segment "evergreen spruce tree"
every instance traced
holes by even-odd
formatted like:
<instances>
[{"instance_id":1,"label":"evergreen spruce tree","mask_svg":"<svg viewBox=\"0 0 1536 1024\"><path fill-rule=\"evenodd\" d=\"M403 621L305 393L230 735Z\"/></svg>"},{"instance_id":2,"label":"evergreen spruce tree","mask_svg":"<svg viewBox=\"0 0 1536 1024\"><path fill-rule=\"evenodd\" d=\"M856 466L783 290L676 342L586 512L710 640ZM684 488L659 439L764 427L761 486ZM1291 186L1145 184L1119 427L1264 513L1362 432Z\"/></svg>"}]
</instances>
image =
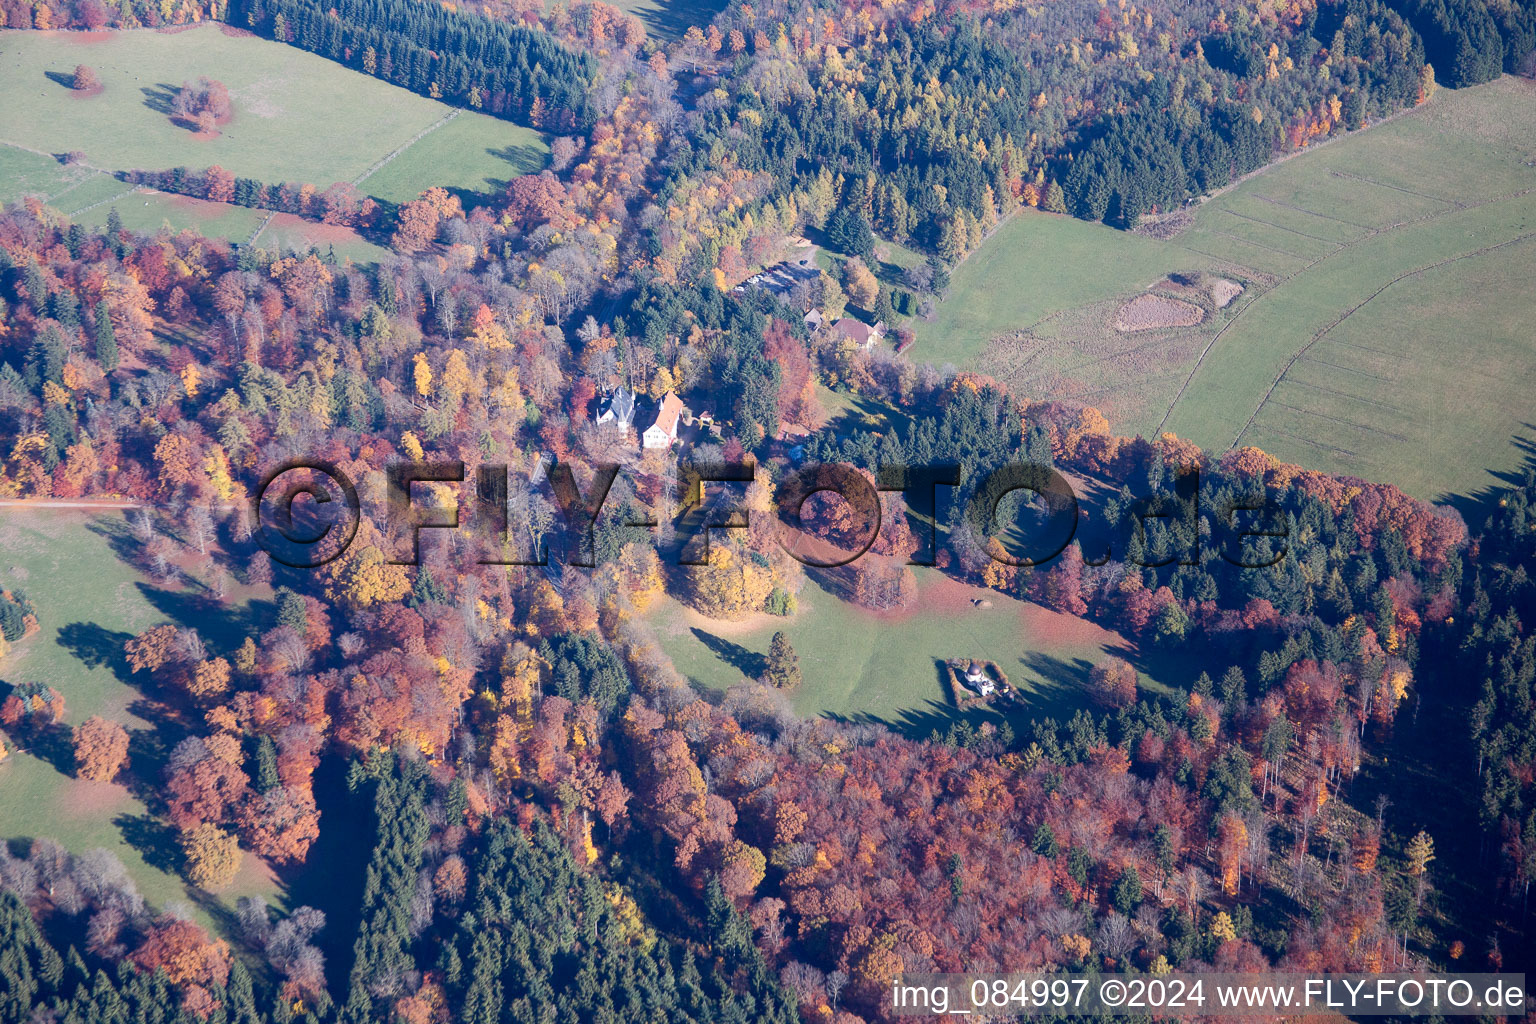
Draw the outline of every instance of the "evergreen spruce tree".
<instances>
[{"instance_id":1,"label":"evergreen spruce tree","mask_svg":"<svg viewBox=\"0 0 1536 1024\"><path fill-rule=\"evenodd\" d=\"M778 689L793 690L801 684L802 677L797 654L794 650L786 634L782 631L776 631L772 637L768 657L768 665L764 675L764 681Z\"/></svg>"},{"instance_id":2,"label":"evergreen spruce tree","mask_svg":"<svg viewBox=\"0 0 1536 1024\"><path fill-rule=\"evenodd\" d=\"M449 598L445 590L436 580L429 567L423 565L419 567L412 593L405 603L412 608L419 608L427 604L449 604Z\"/></svg>"},{"instance_id":3,"label":"evergreen spruce tree","mask_svg":"<svg viewBox=\"0 0 1536 1024\"><path fill-rule=\"evenodd\" d=\"M94 335L96 360L103 370L109 372L117 368L119 361L119 355L116 337L109 310L104 300L97 303L94 310L95 331Z\"/></svg>"}]
</instances>

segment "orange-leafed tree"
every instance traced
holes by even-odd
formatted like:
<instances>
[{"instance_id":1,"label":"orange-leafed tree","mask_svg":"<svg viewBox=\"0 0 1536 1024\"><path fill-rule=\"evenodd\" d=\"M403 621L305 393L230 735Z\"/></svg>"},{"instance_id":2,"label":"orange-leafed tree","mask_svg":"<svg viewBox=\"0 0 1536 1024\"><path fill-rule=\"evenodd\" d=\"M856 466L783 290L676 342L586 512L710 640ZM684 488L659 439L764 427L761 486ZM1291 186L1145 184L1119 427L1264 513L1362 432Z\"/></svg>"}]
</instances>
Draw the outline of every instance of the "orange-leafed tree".
<instances>
[{"instance_id":1,"label":"orange-leafed tree","mask_svg":"<svg viewBox=\"0 0 1536 1024\"><path fill-rule=\"evenodd\" d=\"M1242 818L1232 812L1221 817L1218 823L1218 842L1223 890L1229 895L1235 895L1240 887L1242 861L1248 845L1248 830Z\"/></svg>"},{"instance_id":2,"label":"orange-leafed tree","mask_svg":"<svg viewBox=\"0 0 1536 1024\"><path fill-rule=\"evenodd\" d=\"M462 216L463 210L459 199L440 187L432 187L423 192L418 199L409 202L400 208L397 227L391 244L397 251L408 254L423 251L435 241L440 226L444 220Z\"/></svg>"},{"instance_id":3,"label":"orange-leafed tree","mask_svg":"<svg viewBox=\"0 0 1536 1024\"><path fill-rule=\"evenodd\" d=\"M1090 688L1095 699L1106 706L1115 708L1128 707L1136 701L1137 674L1134 668L1123 659L1112 657L1094 667L1090 673Z\"/></svg>"},{"instance_id":4,"label":"orange-leafed tree","mask_svg":"<svg viewBox=\"0 0 1536 1024\"><path fill-rule=\"evenodd\" d=\"M177 628L169 624L162 624L145 631L125 643L124 648L129 665L134 673L144 670L154 673L174 657Z\"/></svg>"},{"instance_id":5,"label":"orange-leafed tree","mask_svg":"<svg viewBox=\"0 0 1536 1024\"><path fill-rule=\"evenodd\" d=\"M164 915L148 929L143 942L129 957L134 965L147 972L164 969L168 980L176 985L201 984L221 986L227 983L231 963L228 946L223 940L211 940L207 933L196 924Z\"/></svg>"},{"instance_id":6,"label":"orange-leafed tree","mask_svg":"<svg viewBox=\"0 0 1536 1024\"><path fill-rule=\"evenodd\" d=\"M235 175L231 172L216 164L210 167L206 174L206 199L215 202L228 203L233 201L235 193Z\"/></svg>"},{"instance_id":7,"label":"orange-leafed tree","mask_svg":"<svg viewBox=\"0 0 1536 1024\"><path fill-rule=\"evenodd\" d=\"M129 734L120 724L94 715L74 730L73 741L76 772L80 778L100 782L112 782L126 761L129 745Z\"/></svg>"},{"instance_id":8,"label":"orange-leafed tree","mask_svg":"<svg viewBox=\"0 0 1536 1024\"><path fill-rule=\"evenodd\" d=\"M238 873L243 856L235 836L224 829L210 823L204 823L183 834L181 840L185 861L187 878L195 885L204 889L215 889L229 884Z\"/></svg>"},{"instance_id":9,"label":"orange-leafed tree","mask_svg":"<svg viewBox=\"0 0 1536 1024\"><path fill-rule=\"evenodd\" d=\"M251 794L241 806L238 814L241 831L253 851L262 857L283 864L302 861L319 835L319 812L312 797L306 792L298 792L291 788L279 786L260 794Z\"/></svg>"},{"instance_id":10,"label":"orange-leafed tree","mask_svg":"<svg viewBox=\"0 0 1536 1024\"><path fill-rule=\"evenodd\" d=\"M118 345L133 352L148 343L152 336L152 320L150 314L156 305L148 291L138 278L129 273L114 273L107 278L102 287L102 296L107 305L109 315Z\"/></svg>"}]
</instances>

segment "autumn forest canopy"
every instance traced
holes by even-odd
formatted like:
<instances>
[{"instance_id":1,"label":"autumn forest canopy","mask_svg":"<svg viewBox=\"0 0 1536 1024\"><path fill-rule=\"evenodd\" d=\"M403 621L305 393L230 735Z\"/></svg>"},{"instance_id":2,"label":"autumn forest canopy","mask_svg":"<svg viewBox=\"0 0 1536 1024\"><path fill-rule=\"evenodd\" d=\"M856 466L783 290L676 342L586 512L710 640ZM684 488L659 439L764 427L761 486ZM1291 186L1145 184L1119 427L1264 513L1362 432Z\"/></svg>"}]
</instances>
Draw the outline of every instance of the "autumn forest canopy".
<instances>
[{"instance_id":1,"label":"autumn forest canopy","mask_svg":"<svg viewBox=\"0 0 1536 1024\"><path fill-rule=\"evenodd\" d=\"M595 1L0 0L0 51L25 32L64 32L74 60L35 76L83 110L131 94L186 146L236 144L260 120L297 115L218 64L150 90L92 54L89 38L142 39L212 21L232 40L321 64L336 88L305 90L328 117L364 117L353 96L425 97L421 124L348 181L308 181L278 154L143 166L1 145L0 374L0 974L0 1021L323 1023L560 1021L885 1022L891 980L903 973L1517 970L1532 952L1530 881L1536 870L1536 469L1510 475L1495 492L1425 501L1388 481L1329 473L1245 443L1205 449L1163 429L1136 436L1102 412L1089 376L1069 398L930 354L936 314L990 298L973 288L1011 223L1064 225L1107 259L1059 270L1082 281L1187 228L1205 198L1286 157L1435 110L1436 95L1532 71L1536 1L1367 0L733 3L716 12L676 6L687 28ZM1121 334L1187 345L1196 370L1236 317L1289 279L1222 260L1135 285L1161 321L1130 324L1128 294L1067 301L1020 336L1096 316ZM250 507L269 470L296 461L333 466L358 486L356 533L317 569L277 559ZM476 113L502 141L539 135L535 162L474 188L428 179L403 202L380 187ZM983 486L1018 463L1057 474L1083 498L1078 528L1048 561L1020 557L1052 520L1047 502ZM838 464L878 504L878 529L835 495L781 508L785 480L815 464ZM389 470L405 462L461 466L412 492L418 513L458 509L459 529L415 531L389 507ZM1264 226L1319 243L1354 211L1313 216L1297 189ZM903 666L869 701L851 654L869 637ZM1419 224L1527 193L1460 202L1391 185ZM1523 242L1523 234L1394 277L1429 292L1432 270ZM699 466L751 463L752 480L696 482ZM692 649L729 674L719 687L682 656ZM1477 172L1492 128L1465 125ZM310 245L265 232L276 222L312 231ZM852 691L852 714L815 714ZM1065 288L1043 271L1017 289Z\"/></svg>"}]
</instances>

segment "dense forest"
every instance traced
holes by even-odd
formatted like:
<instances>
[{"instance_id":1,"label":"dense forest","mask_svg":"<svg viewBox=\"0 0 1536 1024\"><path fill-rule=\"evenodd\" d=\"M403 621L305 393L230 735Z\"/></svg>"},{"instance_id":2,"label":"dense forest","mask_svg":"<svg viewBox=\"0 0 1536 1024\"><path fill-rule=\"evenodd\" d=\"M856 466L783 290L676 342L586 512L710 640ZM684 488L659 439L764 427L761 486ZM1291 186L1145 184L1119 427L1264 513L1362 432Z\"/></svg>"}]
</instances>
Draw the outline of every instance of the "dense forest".
<instances>
[{"instance_id":1,"label":"dense forest","mask_svg":"<svg viewBox=\"0 0 1536 1024\"><path fill-rule=\"evenodd\" d=\"M592 126L586 93L594 71L591 57L567 48L541 29L505 23L414 0L348 0L336 5L303 0L238 0L225 15L233 23L322 55L417 92L551 130L587 130Z\"/></svg>"},{"instance_id":2,"label":"dense forest","mask_svg":"<svg viewBox=\"0 0 1536 1024\"><path fill-rule=\"evenodd\" d=\"M28 4L0 0L8 27L160 26L218 17L417 91L547 130L552 163L471 209L440 187L385 212L347 186L240 179L221 168L147 169L138 177L168 190L371 229L394 253L374 266L226 243L187 232L89 231L31 200L0 212L0 494L7 498L125 497L139 502L117 552L162 586L192 586L222 607L239 584L270 596L270 614L231 641L160 621L122 644L127 673L186 723L152 778L134 779L193 886L217 892L250 857L294 878L341 816L315 777L350 765L343 805L363 808L369 849L357 906L277 910L251 900L214 936L177 908L148 906L115 859L46 841L0 851L0 1022L46 1007L64 1020L405 1021L886 1019L881 994L901 970L1412 969L1426 965L1496 966L1530 948L1532 686L1530 480L1477 529L1390 486L1314 473L1251 448L1207 454L1175 437L1121 438L1095 409L1020 402L994 381L806 328L807 308L831 321L854 308L887 321L943 294L949 271L1005 217L1031 207L1134 227L1286 153L1527 61L1536 5L1324 0L1228 9L1213 1L1059 5L738 3L667 45L606 4L343 2ZM1066 717L936 715L912 729L796 717L785 695L807 672L782 634L762 675L705 701L662 650L644 613L665 595L710 620L789 615L808 581L882 615L912 606L916 559L946 577L1039 603L1187 660L1187 677L1154 692L1118 657L1091 668L1088 708ZM1476 749L1484 850L1456 865L1355 797L1362 765L1388 744L1425 681L1453 678L1459 664L1478 666L1469 721L1445 715ZM697 463L755 457L762 472L739 496L750 518L684 567L686 465L594 423L595 403L621 386L710 408L721 431L690 450ZM322 458L345 470L365 496L355 544L320 571L289 571L259 547L243 509L264 470L292 458ZM772 487L789 473L784 427L803 433L803 455L899 488L918 466L955 462L961 482L947 503L891 489L876 538L834 503L809 502L799 523L835 549L869 549L849 566L808 569L782 546ZM408 459L510 467L505 537L424 542L420 567L400 565L411 536L384 514L384 467ZM1051 561L1033 566L969 509L987 473L1020 460L1073 473L1110 495ZM59 692L38 682L0 700L1 750L53 751L82 778L107 782L128 771L128 732L102 719L72 722ZM600 464L624 463L592 538L593 568L560 564L584 533L547 486L551 459L588 489ZM795 250L803 231L850 258L784 297L734 286ZM894 411L904 426L879 433L829 431L818 384ZM1500 888L1474 907L1447 906L1436 891L1440 870L1497 876ZM919 250L894 294L870 272L883 238ZM24 596L0 600L5 640L23 643L37 622ZM1229 542L1233 511L1264 505L1271 536ZM511 539L556 555L546 571L495 564ZM1046 520L1053 509L1012 499L1007 511Z\"/></svg>"},{"instance_id":3,"label":"dense forest","mask_svg":"<svg viewBox=\"0 0 1536 1024\"><path fill-rule=\"evenodd\" d=\"M276 917L253 905L228 940L143 905L117 865L42 846L7 853L0 880L39 916L67 970L56 975L39 939L21 938L48 999L81 999L111 955L165 979L109 972L102 993L170 983L186 1008L245 1004L229 941L267 965L251 975L261 1012L358 1021L445 1013L489 1021L547 1012L638 1014L660 1005L701 1020L822 1015L878 1020L885 981L898 969L1327 964L1346 970L1444 957L1427 836L1408 836L1350 805L1351 782L1465 618L1459 609L1514 592L1487 573L1525 549L1479 548L1456 516L1380 486L1310 472L1246 448L1215 459L1175 438L1118 438L1094 410L1017 403L992 381L805 337L784 308L761 295L648 284L647 317L581 325L569 339L546 320L560 297L422 258L363 268L230 248L192 235L89 234L14 208L0 218L7 334L0 373L7 495L132 494L163 509L135 518L123 554L152 575L228 594L231 581L273 587L273 618L237 643L213 646L188 625L157 624L125 643L128 667L197 724L154 780L156 810L181 837L188 877L214 888L246 856L299 870L328 824L313 778L326 759L354 759L353 799L371 800L377 836L354 938L326 934L318 911ZM806 453L886 479L933 460L959 463L964 500L990 469L1022 459L1105 481L1115 493L1057 559L1032 568L951 502L939 507L938 571L1106 624L1150 647L1200 653L1203 668L1172 693L1142 692L1124 661L1094 666L1091 712L1001 725L937 719L928 738L792 715L778 686L747 681L717 704L701 700L659 649L641 612L664 592L716 619L788 607L811 573L778 545L767 481L745 488L749 528L715 540L703 565L678 567L634 521L681 512L677 472L660 454L633 458L596 529L597 568L546 572L484 565L477 543L425 544L418 570L386 563L402 540L372 503L347 554L318 572L288 572L253 545L241 506L260 466L317 451L376 493L384 464L402 457L508 462L523 480L537 451L554 452L583 478L616 442L590 420L593 397L625 377L649 392L707 389L733 424L714 457L764 456L767 473L784 472L770 439L793 417L816 424L815 375L903 409L911 426L882 434L813 432ZM437 206L430 252L501 253L551 219L574 216L546 175L513 189L502 221ZM869 608L900 607L913 593L909 560L928 534L895 491L869 554L823 579ZM79 771L110 780L123 762L113 730L69 723L62 703L11 696L0 710L8 742L27 750L70 734ZM1189 554L1222 543L1223 510L1265 499L1287 535L1218 548L1264 571ZM547 492L520 490L507 511L518 532L570 552L574 529ZM834 545L857 546L856 524L823 506L804 517ZM1514 919L1501 932L1450 932L1478 958L1519 935ZM1503 783L1488 828L1527 827L1520 798ZM196 326L196 342L168 347L149 334L153 314ZM1522 740L1504 733L1488 771L1507 780ZM764 679L794 685L793 651L781 647ZM544 883L518 888L524 876L573 893L522 913ZM1178 481L1200 467L1198 507ZM1521 699L1495 674L1496 700Z\"/></svg>"}]
</instances>

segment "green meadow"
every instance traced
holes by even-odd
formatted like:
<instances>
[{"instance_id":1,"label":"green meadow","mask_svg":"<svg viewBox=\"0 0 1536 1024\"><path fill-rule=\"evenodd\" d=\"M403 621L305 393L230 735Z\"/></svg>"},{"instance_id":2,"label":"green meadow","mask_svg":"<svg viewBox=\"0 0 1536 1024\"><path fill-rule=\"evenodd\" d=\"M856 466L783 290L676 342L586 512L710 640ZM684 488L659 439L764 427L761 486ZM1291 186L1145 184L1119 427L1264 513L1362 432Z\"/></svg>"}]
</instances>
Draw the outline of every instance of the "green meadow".
<instances>
[{"instance_id":1,"label":"green meadow","mask_svg":"<svg viewBox=\"0 0 1536 1024\"><path fill-rule=\"evenodd\" d=\"M1530 435L1524 398L1536 373L1536 350L1529 345L1536 295L1529 283L1536 234L1536 82L1509 77L1475 88L1440 92L1428 103L1404 116L1282 160L1196 208L1186 224L1131 234L1033 211L1013 218L954 272L952 290L931 322L918 323L914 359L984 368L1025 398L1095 404L1121 434L1174 432L1215 451L1254 444L1289 462L1399 485L1423 499L1480 494L1522 463ZM1149 292L1202 305L1199 325L1122 331L1114 323L1125 302ZM1225 307L1191 297L1168 277L1241 283L1244 292Z\"/></svg>"},{"instance_id":2,"label":"green meadow","mask_svg":"<svg viewBox=\"0 0 1536 1024\"><path fill-rule=\"evenodd\" d=\"M66 701L66 728L97 715L119 722L130 731L129 763L115 784L74 779L68 739L63 733L44 741L8 742L12 754L0 763L0 840L23 844L41 836L54 839L75 853L104 848L122 860L146 900L159 907L174 899L190 903L203 923L213 923L243 895L260 895L279 900L282 892L272 873L248 853L236 882L213 896L188 886L177 872L177 855L172 830L154 815L139 796L159 784L158 771L179 729L170 711L131 679L122 648L125 639L166 620L197 627L210 648L217 651L254 610L247 600L219 606L194 587L166 588L152 583L116 553L132 542L122 513L0 508L0 579L7 588L24 591L37 610L41 630L17 642L0 665L0 693L22 682L41 682L58 690Z\"/></svg>"},{"instance_id":3,"label":"green meadow","mask_svg":"<svg viewBox=\"0 0 1536 1024\"><path fill-rule=\"evenodd\" d=\"M261 230L258 245L335 247L338 255L375 260L385 252L349 230L282 219L264 227L265 212L130 189L114 172L184 166L199 170L215 164L263 182L354 183L361 191L392 203L408 201L433 184L448 187L470 204L502 191L511 177L543 167L549 147L538 132L478 113L452 108L306 52L212 23L173 32L142 30L112 33L0 32L0 94L7 96L7 116L0 124L0 202L36 195L68 217L98 227L116 207L126 226L141 231L191 228L244 243ZM174 124L166 113L179 85L202 76L217 78L229 87L234 116L210 139ZM104 86L97 95L78 94L68 84L78 64L93 67ZM65 165L65 155L79 154L76 164Z\"/></svg>"},{"instance_id":4,"label":"green meadow","mask_svg":"<svg viewBox=\"0 0 1536 1024\"><path fill-rule=\"evenodd\" d=\"M796 614L782 619L764 614L734 624L709 620L670 598L663 601L648 616L659 641L683 675L704 689L721 690L762 672L773 634L783 629L799 656L804 682L792 699L799 713L882 723L924 737L934 728L946 729L956 714L943 681L942 661L958 658L996 661L1021 699L1010 715L1024 719L1051 716L1064 720L1089 703L1084 686L1091 667L1115 655L1136 665L1144 687L1160 691L1192 685L1199 669L1152 651L1144 652L1118 634L1083 620L948 578L935 569L918 568L918 595L910 610L877 614L840 599L812 574L799 594Z\"/></svg>"}]
</instances>

